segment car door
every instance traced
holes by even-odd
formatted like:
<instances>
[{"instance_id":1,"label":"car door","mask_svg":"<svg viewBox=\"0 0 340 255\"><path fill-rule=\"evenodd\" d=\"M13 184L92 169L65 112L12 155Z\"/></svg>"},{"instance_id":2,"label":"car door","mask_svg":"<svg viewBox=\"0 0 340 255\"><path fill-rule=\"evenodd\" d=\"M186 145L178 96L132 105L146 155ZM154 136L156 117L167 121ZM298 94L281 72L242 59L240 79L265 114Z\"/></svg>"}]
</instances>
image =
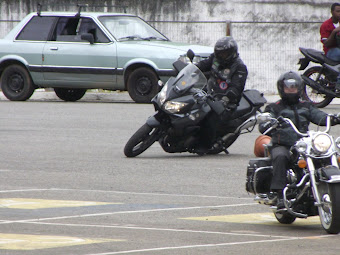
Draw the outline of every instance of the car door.
<instances>
[{"instance_id":1,"label":"car door","mask_svg":"<svg viewBox=\"0 0 340 255\"><path fill-rule=\"evenodd\" d=\"M116 82L117 57L116 48L116 43L110 41L104 33L91 18L81 17L60 17L57 23L49 41L47 41L43 50L43 75L45 80L49 85L61 87L102 88L112 89ZM81 39L82 34L92 34L94 39L93 43Z\"/></svg>"}]
</instances>

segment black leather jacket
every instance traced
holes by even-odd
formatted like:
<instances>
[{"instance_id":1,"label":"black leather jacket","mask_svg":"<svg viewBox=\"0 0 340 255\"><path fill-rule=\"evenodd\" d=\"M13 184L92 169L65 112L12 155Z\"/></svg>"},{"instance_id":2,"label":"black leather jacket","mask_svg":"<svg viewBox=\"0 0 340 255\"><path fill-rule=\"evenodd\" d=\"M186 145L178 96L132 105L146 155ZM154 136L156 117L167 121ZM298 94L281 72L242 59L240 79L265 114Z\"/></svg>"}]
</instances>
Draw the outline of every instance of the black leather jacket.
<instances>
[{"instance_id":1,"label":"black leather jacket","mask_svg":"<svg viewBox=\"0 0 340 255\"><path fill-rule=\"evenodd\" d=\"M326 118L327 114L314 106L310 102L300 101L299 103L290 105L291 104L287 104L282 100L280 100L275 103L272 103L266 106L265 111L270 113L272 117L276 118L280 116L290 119L296 126L300 132L304 133L308 131L308 127L311 122L317 125L326 126ZM291 146L295 144L299 137L292 128L289 124L283 124L283 126L271 131L269 135L272 137L272 142L274 146L277 145ZM259 124L259 130L262 134L271 126L266 123ZM332 123L333 125L337 123Z\"/></svg>"},{"instance_id":2,"label":"black leather jacket","mask_svg":"<svg viewBox=\"0 0 340 255\"><path fill-rule=\"evenodd\" d=\"M208 93L219 100L221 100L224 96L229 95L233 95L228 97L229 103L233 103L238 105L242 95L245 85L248 73L246 65L243 62L238 56L234 58L231 62L226 65L221 65L215 58L214 53L209 56L209 58L201 61L197 64L198 68L203 72L210 72L207 89ZM227 93L231 91L234 93Z\"/></svg>"}]
</instances>

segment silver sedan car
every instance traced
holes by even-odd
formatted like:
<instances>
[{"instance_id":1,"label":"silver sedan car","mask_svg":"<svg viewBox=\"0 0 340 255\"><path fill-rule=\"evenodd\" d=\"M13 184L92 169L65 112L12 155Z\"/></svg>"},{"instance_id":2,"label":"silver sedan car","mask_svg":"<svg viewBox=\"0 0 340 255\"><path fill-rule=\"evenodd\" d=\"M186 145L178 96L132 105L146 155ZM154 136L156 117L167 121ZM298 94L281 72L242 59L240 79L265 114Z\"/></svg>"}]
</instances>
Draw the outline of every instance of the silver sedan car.
<instances>
[{"instance_id":1,"label":"silver sedan car","mask_svg":"<svg viewBox=\"0 0 340 255\"><path fill-rule=\"evenodd\" d=\"M206 58L214 51L211 47L172 42L166 37L138 16L123 13L61 12L39 12L28 14L5 38L0 40L0 76L1 88L5 96L10 100L22 101L30 98L36 88L54 88L56 95L64 101L75 101L81 99L88 89L96 89L128 91L131 98L137 103L147 103L159 90L158 80L165 81L174 74L172 63L181 57L185 60L185 55L188 49L193 50L199 58Z\"/></svg>"}]
</instances>

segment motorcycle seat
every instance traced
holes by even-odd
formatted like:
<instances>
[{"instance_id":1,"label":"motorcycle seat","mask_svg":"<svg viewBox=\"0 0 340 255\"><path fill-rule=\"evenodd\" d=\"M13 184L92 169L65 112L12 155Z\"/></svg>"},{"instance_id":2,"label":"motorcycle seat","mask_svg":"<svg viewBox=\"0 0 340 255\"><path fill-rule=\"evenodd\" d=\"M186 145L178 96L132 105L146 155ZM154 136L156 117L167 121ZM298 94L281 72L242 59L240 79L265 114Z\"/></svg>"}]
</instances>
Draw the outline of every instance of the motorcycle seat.
<instances>
[{"instance_id":1,"label":"motorcycle seat","mask_svg":"<svg viewBox=\"0 0 340 255\"><path fill-rule=\"evenodd\" d=\"M325 56L324 52L318 50L312 49L300 48L301 52L305 55L309 56L313 61L314 58L314 62L322 63L320 64L326 63L333 66L339 64L339 62L335 61L334 61L330 59Z\"/></svg>"},{"instance_id":2,"label":"motorcycle seat","mask_svg":"<svg viewBox=\"0 0 340 255\"><path fill-rule=\"evenodd\" d=\"M235 111L230 118L235 119L250 112L252 108L249 102L248 102L243 96L240 101L238 106Z\"/></svg>"}]
</instances>

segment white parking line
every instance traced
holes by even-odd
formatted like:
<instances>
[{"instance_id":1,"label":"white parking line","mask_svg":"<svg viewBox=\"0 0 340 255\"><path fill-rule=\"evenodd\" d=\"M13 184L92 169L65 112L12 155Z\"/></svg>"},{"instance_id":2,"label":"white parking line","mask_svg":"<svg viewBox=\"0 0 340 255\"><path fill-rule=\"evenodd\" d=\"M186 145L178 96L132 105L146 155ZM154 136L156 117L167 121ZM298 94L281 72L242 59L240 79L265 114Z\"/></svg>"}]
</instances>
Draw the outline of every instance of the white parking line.
<instances>
[{"instance_id":1,"label":"white parking line","mask_svg":"<svg viewBox=\"0 0 340 255\"><path fill-rule=\"evenodd\" d=\"M105 216L109 215L122 214L143 213L169 211L174 211L199 209L214 208L223 208L232 207L249 206L258 205L255 203L249 203L245 204L238 204L226 205L204 206L186 207L168 208L156 209L146 210L124 211L108 212L104 213L84 214L76 215L64 216L45 218L31 219L12 221L8 221L0 222L0 224L19 223L23 222L40 221L52 220L67 219L75 218L92 217Z\"/></svg>"},{"instance_id":2,"label":"white parking line","mask_svg":"<svg viewBox=\"0 0 340 255\"><path fill-rule=\"evenodd\" d=\"M197 245L178 246L176 247L164 247L145 249L124 251L114 252L103 253L89 254L86 255L111 255L120 254L137 253L154 251L175 250L182 249L201 248L225 246L243 245L247 244L266 243L276 242L291 241L306 239L311 238L309 237L305 237L299 238L301 237L295 237L297 238L280 239L268 240L248 241L242 242L222 243L213 244ZM320 236L323 237L329 237L327 236Z\"/></svg>"},{"instance_id":3,"label":"white parking line","mask_svg":"<svg viewBox=\"0 0 340 255\"><path fill-rule=\"evenodd\" d=\"M20 192L41 191L67 191L88 192L108 193L120 194L139 195L160 196L184 197L189 197L208 198L212 198L231 199L248 200L252 200L255 198L252 196L248 197L250 198L235 197L221 196L201 195L178 194L162 193L157 193L137 192L119 191L115 191L109 190L111 191L103 190L90 190L70 189L51 188L49 189L36 189L32 188L30 189L9 190L0 190L0 193L9 193Z\"/></svg>"},{"instance_id":4,"label":"white parking line","mask_svg":"<svg viewBox=\"0 0 340 255\"><path fill-rule=\"evenodd\" d=\"M205 234L215 234L220 235L239 236L256 237L275 238L291 239L290 238L296 239L298 237L284 236L280 236L270 235L251 233L241 233L229 232L207 231L198 230L182 229L178 229L158 228L142 227L134 226L112 225L85 224L65 223L59 223L39 222L35 222L31 221L33 222L22 222L25 224L50 225L57 226L82 227L101 228L131 229L136 230L164 231L165 232L179 232Z\"/></svg>"}]
</instances>

